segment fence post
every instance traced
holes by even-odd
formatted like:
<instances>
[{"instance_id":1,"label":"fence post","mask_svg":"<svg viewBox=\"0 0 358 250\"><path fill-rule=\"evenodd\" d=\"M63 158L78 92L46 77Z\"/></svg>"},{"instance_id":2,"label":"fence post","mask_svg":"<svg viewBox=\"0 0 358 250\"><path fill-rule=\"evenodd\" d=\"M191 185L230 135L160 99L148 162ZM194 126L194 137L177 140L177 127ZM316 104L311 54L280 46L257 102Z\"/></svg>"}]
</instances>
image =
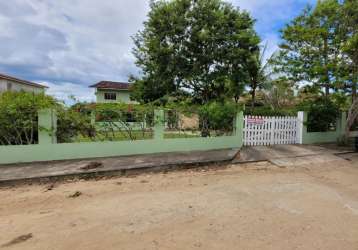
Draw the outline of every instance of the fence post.
<instances>
[{"instance_id":1,"label":"fence post","mask_svg":"<svg viewBox=\"0 0 358 250\"><path fill-rule=\"evenodd\" d=\"M347 124L347 114L346 112L342 112L341 115L339 122L339 136L343 136L345 135L345 131ZM337 129L338 131L338 128Z\"/></svg>"},{"instance_id":2,"label":"fence post","mask_svg":"<svg viewBox=\"0 0 358 250\"><path fill-rule=\"evenodd\" d=\"M239 147L242 147L243 145L243 134L244 120L244 116L243 111L239 111L238 113L237 111L236 117L234 123L235 138L236 137L240 138L239 139Z\"/></svg>"},{"instance_id":3,"label":"fence post","mask_svg":"<svg viewBox=\"0 0 358 250\"><path fill-rule=\"evenodd\" d=\"M164 132L165 128L164 123L164 110L154 110L154 139L156 140L160 140L164 138Z\"/></svg>"},{"instance_id":4,"label":"fence post","mask_svg":"<svg viewBox=\"0 0 358 250\"><path fill-rule=\"evenodd\" d=\"M299 144L303 144L304 142L304 138L306 131L307 133L307 128L305 124L307 121L307 113L303 111L299 111L297 117L297 143Z\"/></svg>"},{"instance_id":5,"label":"fence post","mask_svg":"<svg viewBox=\"0 0 358 250\"><path fill-rule=\"evenodd\" d=\"M234 121L235 136L242 136L243 130L243 122L244 124L243 117L243 113L244 112L241 111L237 112L236 117Z\"/></svg>"},{"instance_id":6,"label":"fence post","mask_svg":"<svg viewBox=\"0 0 358 250\"><path fill-rule=\"evenodd\" d=\"M42 145L50 144L54 144L57 143L56 131L57 129L57 116L55 111L51 109L43 109L38 112L38 143Z\"/></svg>"}]
</instances>

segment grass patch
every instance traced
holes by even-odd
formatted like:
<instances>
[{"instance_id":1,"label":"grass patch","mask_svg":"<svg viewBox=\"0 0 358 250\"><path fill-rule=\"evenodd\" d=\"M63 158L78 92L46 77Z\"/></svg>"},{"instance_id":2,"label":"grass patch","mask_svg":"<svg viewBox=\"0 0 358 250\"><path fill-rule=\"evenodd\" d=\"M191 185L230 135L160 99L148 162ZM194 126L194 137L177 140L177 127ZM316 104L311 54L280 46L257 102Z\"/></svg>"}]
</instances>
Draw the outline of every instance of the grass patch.
<instances>
[{"instance_id":1,"label":"grass patch","mask_svg":"<svg viewBox=\"0 0 358 250\"><path fill-rule=\"evenodd\" d=\"M146 132L140 131L132 131L130 134L125 131L117 131L115 132L107 132L109 133L101 132L97 133L97 134L95 138L91 138L86 136L80 136L76 138L75 142L92 142L111 141L123 141L140 140L144 140L153 139L153 131L144 131Z\"/></svg>"},{"instance_id":2,"label":"grass patch","mask_svg":"<svg viewBox=\"0 0 358 250\"><path fill-rule=\"evenodd\" d=\"M196 138L201 136L198 134L193 134L189 133L191 134L181 133L177 133L169 132L171 133L166 132L165 134L164 132L164 139L168 139L183 138Z\"/></svg>"}]
</instances>

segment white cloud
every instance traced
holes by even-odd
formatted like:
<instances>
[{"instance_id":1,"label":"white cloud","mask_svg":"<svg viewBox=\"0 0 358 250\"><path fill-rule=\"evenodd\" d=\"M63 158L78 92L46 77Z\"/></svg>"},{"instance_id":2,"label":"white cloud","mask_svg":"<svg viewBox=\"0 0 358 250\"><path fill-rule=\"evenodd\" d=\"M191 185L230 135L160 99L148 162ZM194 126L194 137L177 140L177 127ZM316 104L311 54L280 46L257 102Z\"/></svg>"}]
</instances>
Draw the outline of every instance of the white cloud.
<instances>
[{"instance_id":1,"label":"white cloud","mask_svg":"<svg viewBox=\"0 0 358 250\"><path fill-rule=\"evenodd\" d=\"M134 58L131 53L132 42L131 37L142 27L142 23L145 19L148 8L148 1L138 0L108 0L104 1L94 0L68 0L54 1L32 0L0 1L0 29L7 32L0 32L1 43L0 48L0 56L7 59L0 63L0 69L15 71L27 76L29 71L38 78L50 81L68 81L80 84L90 84L95 81L108 79L126 81L129 74L137 70L133 63Z\"/></svg>"},{"instance_id":2,"label":"white cloud","mask_svg":"<svg viewBox=\"0 0 358 250\"><path fill-rule=\"evenodd\" d=\"M53 96L60 101L62 101L68 104L71 104L71 97L75 94L73 93L77 94L75 96L76 100L83 102L94 102L95 100L94 89L90 88L87 86L71 83L58 83L54 84L50 82L46 82L36 81L50 88L46 89L46 93Z\"/></svg>"}]
</instances>

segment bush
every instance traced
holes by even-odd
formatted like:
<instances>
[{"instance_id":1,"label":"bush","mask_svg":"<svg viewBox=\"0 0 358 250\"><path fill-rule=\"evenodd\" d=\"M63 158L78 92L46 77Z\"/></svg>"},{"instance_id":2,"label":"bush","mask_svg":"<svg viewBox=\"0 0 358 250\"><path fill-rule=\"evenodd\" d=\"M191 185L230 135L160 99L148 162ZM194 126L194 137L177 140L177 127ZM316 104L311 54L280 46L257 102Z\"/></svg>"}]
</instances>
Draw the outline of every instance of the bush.
<instances>
[{"instance_id":1,"label":"bush","mask_svg":"<svg viewBox=\"0 0 358 250\"><path fill-rule=\"evenodd\" d=\"M260 116L296 116L297 114L298 113L294 110L287 109L285 110L282 109L278 110L273 109L269 106L264 106L260 107L255 107L254 109L250 108L245 109L244 113L245 115Z\"/></svg>"},{"instance_id":2,"label":"bush","mask_svg":"<svg viewBox=\"0 0 358 250\"><path fill-rule=\"evenodd\" d=\"M143 137L148 126L152 126L154 117L152 108L150 106L136 105L131 105L119 103L87 104L78 103L69 108L60 110L57 111L58 116L57 139L60 143L77 141L80 137L90 141L103 140L114 140L124 137L134 140L139 132L133 130L131 122L134 122L142 125L141 130ZM94 111L96 115L95 120L97 124L91 122L91 113Z\"/></svg>"},{"instance_id":3,"label":"bush","mask_svg":"<svg viewBox=\"0 0 358 250\"><path fill-rule=\"evenodd\" d=\"M38 111L42 109L54 107L57 105L55 100L51 97L44 94L37 94L25 92L5 92L0 94L0 145L13 145L34 144L38 142Z\"/></svg>"},{"instance_id":4,"label":"bush","mask_svg":"<svg viewBox=\"0 0 358 250\"><path fill-rule=\"evenodd\" d=\"M60 143L65 143L74 142L80 136L88 138L94 138L96 133L95 132L95 128L93 124L91 124L91 119L89 114L72 109L58 108L57 111L57 132L56 130L57 141Z\"/></svg>"},{"instance_id":5,"label":"bush","mask_svg":"<svg viewBox=\"0 0 358 250\"><path fill-rule=\"evenodd\" d=\"M202 132L202 136L210 136L210 130L221 131L222 134L233 130L233 122L235 118L238 108L237 104L230 102L212 102L199 107L200 126Z\"/></svg>"},{"instance_id":6,"label":"bush","mask_svg":"<svg viewBox=\"0 0 358 250\"><path fill-rule=\"evenodd\" d=\"M337 118L339 117L340 111L338 105L333 102L329 99L324 97L321 97L313 101L305 101L300 104L298 108L304 111L308 112L308 116L307 125L308 132L325 132L334 130L336 125Z\"/></svg>"}]
</instances>

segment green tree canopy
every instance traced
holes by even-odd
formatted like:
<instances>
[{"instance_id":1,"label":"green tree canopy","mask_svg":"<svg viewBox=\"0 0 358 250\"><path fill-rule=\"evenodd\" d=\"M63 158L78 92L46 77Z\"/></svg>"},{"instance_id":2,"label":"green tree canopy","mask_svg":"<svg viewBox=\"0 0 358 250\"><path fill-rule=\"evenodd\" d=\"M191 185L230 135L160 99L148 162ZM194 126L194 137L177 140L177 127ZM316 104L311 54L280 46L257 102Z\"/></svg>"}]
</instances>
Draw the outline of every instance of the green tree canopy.
<instances>
[{"instance_id":1,"label":"green tree canopy","mask_svg":"<svg viewBox=\"0 0 358 250\"><path fill-rule=\"evenodd\" d=\"M141 77L135 79L135 84L133 97L142 102L150 102L166 95L176 95L180 91L184 90L200 103L206 103L212 100L224 99L222 97L238 97L238 93L244 89L242 85L247 81L247 71L245 67L247 59L258 50L259 38L253 28L254 21L247 12L243 12L222 0L160 0L151 2L148 19L144 24L144 30L137 33L134 37L135 46L134 51L137 66L139 66L142 72Z\"/></svg>"},{"instance_id":2,"label":"green tree canopy","mask_svg":"<svg viewBox=\"0 0 358 250\"><path fill-rule=\"evenodd\" d=\"M338 0L322 0L317 3L316 8L307 7L304 11L282 30L282 36L283 42L280 46L281 52L276 61L277 65L277 71L281 73L285 73L290 79L299 82L307 81L321 87L324 87L326 96L330 93L330 90L335 88L340 84L339 61L341 58L342 40L340 35L341 29L340 15L339 14L341 6Z\"/></svg>"},{"instance_id":3,"label":"green tree canopy","mask_svg":"<svg viewBox=\"0 0 358 250\"><path fill-rule=\"evenodd\" d=\"M340 70L341 74L340 76L343 82L342 87L344 87L351 91L353 101L357 95L358 69L358 0L344 0L340 13L340 37L342 41L342 59L340 62Z\"/></svg>"}]
</instances>

